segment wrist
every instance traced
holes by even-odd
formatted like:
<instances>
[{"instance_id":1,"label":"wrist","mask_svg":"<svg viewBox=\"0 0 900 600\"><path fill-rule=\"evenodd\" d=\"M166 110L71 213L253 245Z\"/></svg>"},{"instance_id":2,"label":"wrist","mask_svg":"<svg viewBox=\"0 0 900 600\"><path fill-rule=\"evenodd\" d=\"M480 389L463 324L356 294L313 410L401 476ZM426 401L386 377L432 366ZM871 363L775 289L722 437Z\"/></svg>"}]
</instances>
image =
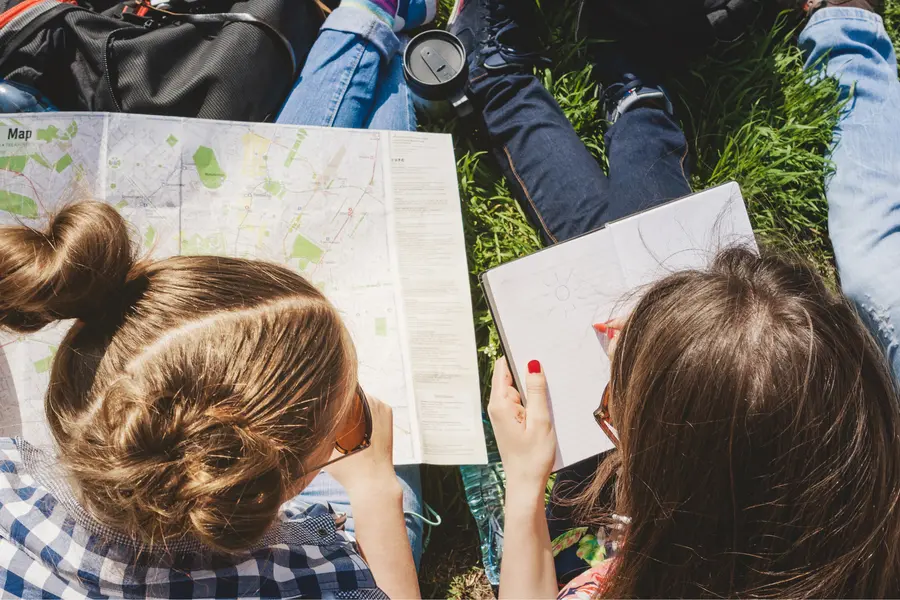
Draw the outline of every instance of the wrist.
<instances>
[{"instance_id":1,"label":"wrist","mask_svg":"<svg viewBox=\"0 0 900 600\"><path fill-rule=\"evenodd\" d=\"M402 503L403 490L395 473L391 472L390 477L367 477L363 479L357 479L345 487L352 503L360 502L369 503L377 502L384 503L388 503L396 501Z\"/></svg>"},{"instance_id":2,"label":"wrist","mask_svg":"<svg viewBox=\"0 0 900 600\"><path fill-rule=\"evenodd\" d=\"M507 513L522 514L530 514L536 511L543 512L545 508L546 481L539 484L534 480L522 479L507 479L505 504Z\"/></svg>"}]
</instances>

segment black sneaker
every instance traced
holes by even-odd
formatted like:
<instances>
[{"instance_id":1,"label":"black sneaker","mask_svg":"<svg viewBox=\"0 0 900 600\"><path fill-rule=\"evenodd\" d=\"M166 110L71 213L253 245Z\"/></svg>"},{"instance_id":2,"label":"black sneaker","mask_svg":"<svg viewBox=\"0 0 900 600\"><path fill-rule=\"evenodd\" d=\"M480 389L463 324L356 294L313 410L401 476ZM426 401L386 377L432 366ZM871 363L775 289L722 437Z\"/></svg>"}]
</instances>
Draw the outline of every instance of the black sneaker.
<instances>
[{"instance_id":1,"label":"black sneaker","mask_svg":"<svg viewBox=\"0 0 900 600\"><path fill-rule=\"evenodd\" d=\"M646 52L649 48L636 46L628 41L607 39L601 40L594 39L587 47L589 59L593 66L592 75L600 85L601 112L610 124L615 123L624 113L636 107L649 106L663 110L670 115L674 114L673 105L666 91L660 83L661 75L668 63L657 53ZM584 19L586 15L583 9L579 14L579 19Z\"/></svg>"},{"instance_id":2,"label":"black sneaker","mask_svg":"<svg viewBox=\"0 0 900 600\"><path fill-rule=\"evenodd\" d=\"M627 73L622 75L621 80L605 88L601 96L601 107L608 122L613 125L625 112L638 107L654 107L663 110L670 115L674 115L674 107L665 90L661 85L654 85L646 84L634 74Z\"/></svg>"},{"instance_id":3,"label":"black sneaker","mask_svg":"<svg viewBox=\"0 0 900 600\"><path fill-rule=\"evenodd\" d=\"M536 8L533 0L456 0L448 26L449 31L459 37L466 49L471 71L476 71L482 68L488 71L499 72L526 70L548 62L541 54L542 49L537 34L539 21L536 17Z\"/></svg>"}]
</instances>

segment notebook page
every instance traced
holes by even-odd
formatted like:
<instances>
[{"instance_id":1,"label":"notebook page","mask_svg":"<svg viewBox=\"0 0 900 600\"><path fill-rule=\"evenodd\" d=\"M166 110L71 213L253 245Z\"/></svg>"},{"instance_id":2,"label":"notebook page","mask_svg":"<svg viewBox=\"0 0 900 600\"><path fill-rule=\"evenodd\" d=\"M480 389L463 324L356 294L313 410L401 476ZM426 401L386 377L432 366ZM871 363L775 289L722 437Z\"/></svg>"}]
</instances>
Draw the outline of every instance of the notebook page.
<instances>
[{"instance_id":1,"label":"notebook page","mask_svg":"<svg viewBox=\"0 0 900 600\"><path fill-rule=\"evenodd\" d=\"M505 350L520 389L524 390L528 362L535 359L540 361L548 380L551 412L559 441L554 471L613 448L594 420L593 412L599 406L604 388L609 379L609 364L601 338L592 328L593 323L609 320L628 288L617 263L612 237L603 230L547 249L531 256L499 267L489 272L485 278L493 303L494 313L502 330Z\"/></svg>"},{"instance_id":2,"label":"notebook page","mask_svg":"<svg viewBox=\"0 0 900 600\"><path fill-rule=\"evenodd\" d=\"M629 287L635 289L658 280L675 271L706 266L718 251L733 245L747 245L756 249L753 232L738 184L729 183L656 208L627 219L610 224L607 228L611 235Z\"/></svg>"},{"instance_id":3,"label":"notebook page","mask_svg":"<svg viewBox=\"0 0 900 600\"><path fill-rule=\"evenodd\" d=\"M605 229L559 245L490 271L485 277L494 312L519 389L523 389L529 360L540 359L548 379L552 413L559 441L554 471L613 448L592 417L610 376L610 364L604 349L606 340L593 332L592 324L627 315L640 298L641 288L675 271L686 268L704 268L719 249L740 243L756 249L752 229L737 183L729 183L608 225Z\"/></svg>"}]
</instances>

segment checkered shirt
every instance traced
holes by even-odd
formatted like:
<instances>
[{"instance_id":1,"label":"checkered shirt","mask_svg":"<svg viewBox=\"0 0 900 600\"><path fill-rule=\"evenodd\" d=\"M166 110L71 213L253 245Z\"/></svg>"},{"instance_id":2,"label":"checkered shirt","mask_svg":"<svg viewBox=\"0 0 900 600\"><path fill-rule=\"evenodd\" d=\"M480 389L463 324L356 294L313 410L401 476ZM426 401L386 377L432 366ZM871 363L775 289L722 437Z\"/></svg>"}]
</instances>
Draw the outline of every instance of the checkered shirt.
<instances>
[{"instance_id":1,"label":"checkered shirt","mask_svg":"<svg viewBox=\"0 0 900 600\"><path fill-rule=\"evenodd\" d=\"M274 598L383 599L388 597L377 588L372 575L348 535L340 530L330 509L316 504L301 513L283 512L278 522L253 549L237 558L216 555L192 541L170 546L167 552L152 548L139 549L132 541L94 521L74 500L53 457L19 439L0 438L0 595L4 598L113 598Z\"/></svg>"}]
</instances>

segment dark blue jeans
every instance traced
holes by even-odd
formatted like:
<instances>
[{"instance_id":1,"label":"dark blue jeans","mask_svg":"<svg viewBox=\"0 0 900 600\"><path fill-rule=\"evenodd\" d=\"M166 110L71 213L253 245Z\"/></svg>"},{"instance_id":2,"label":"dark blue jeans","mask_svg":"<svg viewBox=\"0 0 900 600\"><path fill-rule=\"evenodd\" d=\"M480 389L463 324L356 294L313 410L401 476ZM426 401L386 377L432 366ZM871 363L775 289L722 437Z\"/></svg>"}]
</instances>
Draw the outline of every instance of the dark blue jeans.
<instances>
[{"instance_id":1,"label":"dark blue jeans","mask_svg":"<svg viewBox=\"0 0 900 600\"><path fill-rule=\"evenodd\" d=\"M517 197L549 243L566 240L601 227L605 224L690 193L686 160L687 143L678 122L660 108L640 107L626 113L610 128L605 138L609 164L608 177L584 145L551 95L532 74L489 74L474 72L470 87L476 103L480 108L492 151Z\"/></svg>"},{"instance_id":2,"label":"dark blue jeans","mask_svg":"<svg viewBox=\"0 0 900 600\"><path fill-rule=\"evenodd\" d=\"M687 161L687 142L679 123L662 109L646 106L627 111L604 136L610 167L607 176L584 145L552 96L532 74L489 74L474 72L470 87L476 103L481 109L486 132L493 153L517 197L549 243L564 241L599 228L608 223L691 193ZM560 471L548 511L548 518L552 538L576 527L570 508L559 502L563 497L571 497L584 489L599 465L599 456ZM562 584L587 568L572 547L556 557L557 576Z\"/></svg>"}]
</instances>

